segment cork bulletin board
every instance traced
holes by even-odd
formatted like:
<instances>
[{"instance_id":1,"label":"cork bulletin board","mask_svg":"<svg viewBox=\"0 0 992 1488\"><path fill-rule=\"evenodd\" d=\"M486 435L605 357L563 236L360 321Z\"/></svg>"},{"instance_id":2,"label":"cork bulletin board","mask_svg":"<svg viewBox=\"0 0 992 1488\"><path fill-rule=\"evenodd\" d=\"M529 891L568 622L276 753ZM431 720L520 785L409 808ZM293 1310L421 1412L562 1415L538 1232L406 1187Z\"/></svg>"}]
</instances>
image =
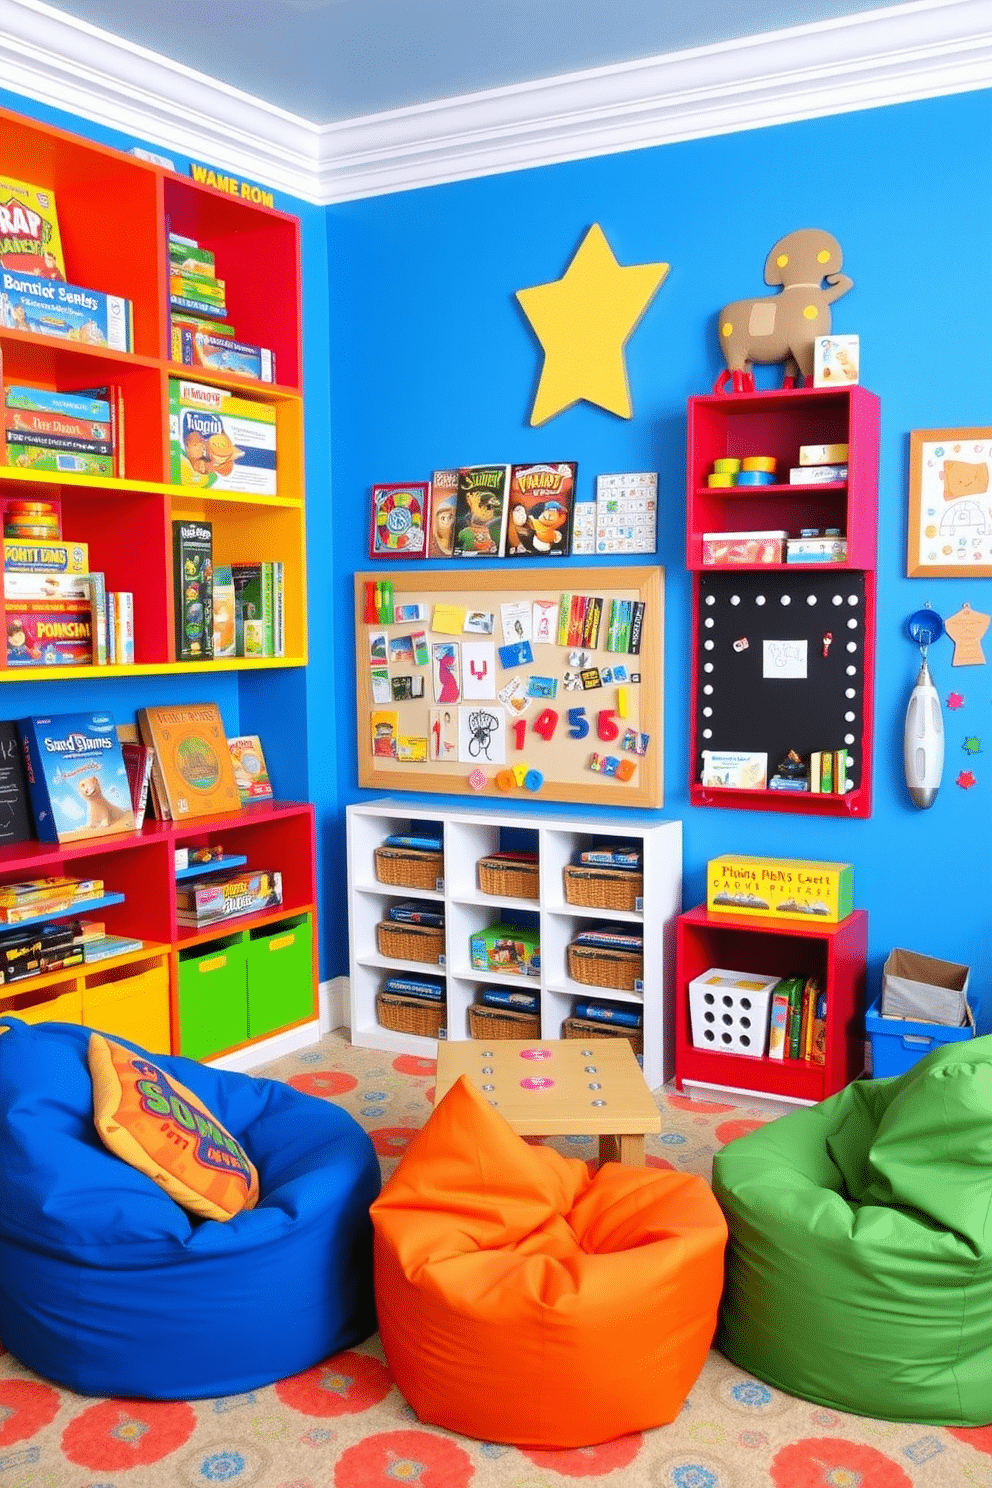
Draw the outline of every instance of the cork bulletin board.
<instances>
[{"instance_id":1,"label":"cork bulletin board","mask_svg":"<svg viewBox=\"0 0 992 1488\"><path fill-rule=\"evenodd\" d=\"M361 787L633 807L660 807L663 803L663 569L620 566L535 571L534 567L495 568L466 562L458 571L391 571L355 574L356 687L359 781Z\"/></svg>"}]
</instances>

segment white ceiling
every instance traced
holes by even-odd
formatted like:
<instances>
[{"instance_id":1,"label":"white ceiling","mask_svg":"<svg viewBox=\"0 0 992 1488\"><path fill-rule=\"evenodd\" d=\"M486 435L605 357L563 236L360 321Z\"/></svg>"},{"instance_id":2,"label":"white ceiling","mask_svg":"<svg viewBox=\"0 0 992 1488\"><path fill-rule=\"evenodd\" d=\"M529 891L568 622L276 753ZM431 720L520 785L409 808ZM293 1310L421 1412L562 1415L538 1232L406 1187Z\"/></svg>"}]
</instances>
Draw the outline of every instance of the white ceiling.
<instances>
[{"instance_id":1,"label":"white ceiling","mask_svg":"<svg viewBox=\"0 0 992 1488\"><path fill-rule=\"evenodd\" d=\"M740 39L750 36L892 7L901 0L205 0L59 0L54 9L238 89L314 124L326 124L532 81ZM809 62L816 63L816 33L810 37Z\"/></svg>"}]
</instances>

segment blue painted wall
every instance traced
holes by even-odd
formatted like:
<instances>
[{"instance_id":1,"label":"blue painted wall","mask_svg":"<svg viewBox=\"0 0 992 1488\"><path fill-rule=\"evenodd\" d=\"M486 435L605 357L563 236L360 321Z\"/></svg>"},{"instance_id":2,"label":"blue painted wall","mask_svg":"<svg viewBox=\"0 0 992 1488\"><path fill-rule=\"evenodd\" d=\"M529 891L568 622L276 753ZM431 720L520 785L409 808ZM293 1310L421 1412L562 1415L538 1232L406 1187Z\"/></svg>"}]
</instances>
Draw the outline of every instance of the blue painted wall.
<instances>
[{"instance_id":1,"label":"blue painted wall","mask_svg":"<svg viewBox=\"0 0 992 1488\"><path fill-rule=\"evenodd\" d=\"M434 468L495 460L578 459L580 491L588 494L599 471L649 469L661 472L659 563L666 569L665 806L659 815L684 821L685 906L704 898L706 860L729 851L854 862L856 904L870 911L870 992L879 989L883 959L894 945L969 964L989 1012L989 845L992 791L992 669L952 669L949 639L932 647L931 662L941 693L964 692L966 705L945 717L948 759L935 808L921 813L909 803L902 776L901 728L919 657L903 631L907 616L928 601L946 617L964 603L992 613L992 580L905 579L908 442L911 428L991 424L988 302L992 213L988 151L992 94L977 92L465 182L335 207L328 211L335 522L334 579L337 634L346 639L351 625L350 573L367 565L367 498L372 481L426 479ZM710 390L721 367L715 324L718 307L736 297L761 293L765 254L782 233L817 224L838 236L855 288L834 306L834 329L861 335L862 381L882 399L874 812L867 822L688 807L689 580L684 567L686 402ZM583 403L534 430L527 423L542 354L514 299L515 289L559 278L592 222L600 223L620 263L668 260L672 269L628 345L627 365L635 409L629 422ZM342 639L334 686L343 799L355 800L354 665ZM343 909L327 928L334 938L333 972L345 972ZM972 769L979 783L967 792L953 782L960 768ZM984 753L972 757L961 750L966 733L980 736ZM762 369L758 385L773 385L781 369Z\"/></svg>"},{"instance_id":2,"label":"blue painted wall","mask_svg":"<svg viewBox=\"0 0 992 1488\"><path fill-rule=\"evenodd\" d=\"M870 912L870 992L878 989L884 957L896 944L973 966L973 983L991 1014L987 850L992 824L992 672L987 668L952 669L950 641L934 646L930 660L942 694L964 692L965 708L947 715L947 767L937 805L923 814L908 804L900 767L902 719L919 658L904 632L905 617L928 600L946 617L965 603L992 612L992 580L908 580L904 577L909 430L990 423L987 313L992 215L988 155L992 94L975 93L500 176L321 209L278 195L276 205L302 218L311 664L305 672L64 683L59 708L110 707L123 719L144 703L216 697L229 727L262 732L280 795L309 795L318 808L323 978L347 972L343 808L357 798L351 574L367 566L368 488L373 481L424 479L437 467L494 460L578 459L583 493L602 470L658 469L662 490L658 562L666 568L665 807L657 814L684 822L685 905L703 898L706 859L728 851L853 861L856 903ZM854 822L688 806L689 577L684 570L686 399L710 389L720 368L714 318L723 302L761 291L766 251L784 231L820 224L839 237L856 288L835 306L834 327L861 334L863 382L882 398L874 815ZM627 347L635 417L628 422L582 403L536 431L526 423L540 369L540 351L514 299L515 289L559 278L590 223L600 222L620 263L666 260L673 268ZM126 150L135 140L0 91L4 106ZM7 715L51 707L49 691L27 682L9 685ZM960 767L972 769L979 783L968 792L953 784ZM972 757L960 749L966 733L980 737L984 753Z\"/></svg>"}]
</instances>

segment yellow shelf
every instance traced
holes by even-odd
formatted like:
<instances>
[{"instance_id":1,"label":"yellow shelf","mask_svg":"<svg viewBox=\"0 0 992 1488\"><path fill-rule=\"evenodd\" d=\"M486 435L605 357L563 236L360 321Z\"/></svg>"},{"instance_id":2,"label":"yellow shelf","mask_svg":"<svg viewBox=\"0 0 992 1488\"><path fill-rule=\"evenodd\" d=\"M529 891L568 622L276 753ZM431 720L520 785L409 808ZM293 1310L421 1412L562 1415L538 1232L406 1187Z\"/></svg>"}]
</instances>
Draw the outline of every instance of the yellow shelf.
<instances>
[{"instance_id":1,"label":"yellow shelf","mask_svg":"<svg viewBox=\"0 0 992 1488\"><path fill-rule=\"evenodd\" d=\"M219 672L282 669L306 667L307 656L284 657L248 658L238 657L218 659L210 662L167 662L121 666L115 665L93 666L54 666L36 665L17 668L0 669L0 683L11 683L85 679L96 677L127 677L168 674L208 674Z\"/></svg>"},{"instance_id":2,"label":"yellow shelf","mask_svg":"<svg viewBox=\"0 0 992 1488\"><path fill-rule=\"evenodd\" d=\"M138 493L158 495L170 498L266 508L281 508L303 510L303 500L298 497L212 490L196 486L186 486L127 478L78 475L69 473L32 471L10 466L0 466L0 480L33 486L57 486L125 494Z\"/></svg>"}]
</instances>

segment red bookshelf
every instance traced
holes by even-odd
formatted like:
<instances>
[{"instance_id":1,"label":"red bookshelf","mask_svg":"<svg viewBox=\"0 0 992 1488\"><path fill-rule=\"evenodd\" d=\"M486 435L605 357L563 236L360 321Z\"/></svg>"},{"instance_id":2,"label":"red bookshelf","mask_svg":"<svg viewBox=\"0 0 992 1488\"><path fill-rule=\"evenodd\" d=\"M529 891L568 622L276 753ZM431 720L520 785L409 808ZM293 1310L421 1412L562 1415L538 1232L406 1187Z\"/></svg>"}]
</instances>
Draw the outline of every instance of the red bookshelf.
<instances>
[{"instance_id":1,"label":"red bookshelf","mask_svg":"<svg viewBox=\"0 0 992 1488\"><path fill-rule=\"evenodd\" d=\"M779 921L743 914L713 914L701 905L680 915L677 922L676 975L676 1085L679 1090L726 1091L815 1103L845 1086L864 1072L864 1019L868 916L858 909L838 924ZM757 1058L693 1045L688 991L690 982L715 967L782 977L789 974L818 975L827 994L826 1063L822 1066L800 1060Z\"/></svg>"},{"instance_id":2,"label":"red bookshelf","mask_svg":"<svg viewBox=\"0 0 992 1488\"><path fill-rule=\"evenodd\" d=\"M856 386L837 390L807 388L707 395L688 400L686 563L693 576L690 712L690 800L693 805L866 818L871 812L879 401L868 389ZM790 748L802 753L845 747L850 752L852 784L843 795L702 785L702 749L767 752L769 777ZM703 533L783 530L796 537L804 528L838 528L848 542L846 562L704 565ZM748 685L728 649L758 643L771 623L808 639L810 684L797 707L790 692L771 703L761 697L753 670ZM796 486L782 480L798 463L801 444L848 444L847 480ZM767 486L708 487L707 478L717 458L768 455L776 460L778 481Z\"/></svg>"}]
</instances>

